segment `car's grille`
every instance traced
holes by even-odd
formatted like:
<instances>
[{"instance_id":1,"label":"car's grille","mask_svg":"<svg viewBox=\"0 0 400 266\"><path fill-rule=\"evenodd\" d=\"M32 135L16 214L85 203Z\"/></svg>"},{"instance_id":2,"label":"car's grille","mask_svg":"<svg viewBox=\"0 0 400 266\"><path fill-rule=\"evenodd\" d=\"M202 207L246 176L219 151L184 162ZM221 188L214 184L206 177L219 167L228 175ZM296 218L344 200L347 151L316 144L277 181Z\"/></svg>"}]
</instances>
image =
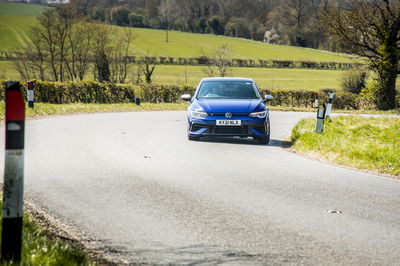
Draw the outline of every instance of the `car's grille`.
<instances>
[{"instance_id":1,"label":"car's grille","mask_svg":"<svg viewBox=\"0 0 400 266\"><path fill-rule=\"evenodd\" d=\"M224 117L226 113L208 113L209 116L220 116ZM250 114L248 113L232 113L232 116L247 116Z\"/></svg>"},{"instance_id":2,"label":"car's grille","mask_svg":"<svg viewBox=\"0 0 400 266\"><path fill-rule=\"evenodd\" d=\"M236 134L240 135L244 134L248 134L248 126L220 126L210 125L208 131L208 133L215 134Z\"/></svg>"},{"instance_id":3,"label":"car's grille","mask_svg":"<svg viewBox=\"0 0 400 266\"><path fill-rule=\"evenodd\" d=\"M265 124L254 124L250 126L249 125L237 126L220 126L195 123L191 126L190 132L195 132L201 129L206 128L207 130L203 133L208 134L214 134L219 135L217 134L225 135L223 134L230 135L251 135L254 133L249 129L255 129L260 132L266 132Z\"/></svg>"}]
</instances>

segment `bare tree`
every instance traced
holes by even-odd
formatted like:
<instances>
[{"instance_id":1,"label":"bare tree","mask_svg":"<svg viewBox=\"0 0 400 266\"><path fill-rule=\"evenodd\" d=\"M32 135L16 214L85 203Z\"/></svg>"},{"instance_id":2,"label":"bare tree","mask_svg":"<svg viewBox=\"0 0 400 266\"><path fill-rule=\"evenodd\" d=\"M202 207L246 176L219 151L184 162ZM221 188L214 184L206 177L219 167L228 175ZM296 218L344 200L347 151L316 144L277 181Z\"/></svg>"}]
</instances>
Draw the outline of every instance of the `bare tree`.
<instances>
[{"instance_id":1,"label":"bare tree","mask_svg":"<svg viewBox=\"0 0 400 266\"><path fill-rule=\"evenodd\" d=\"M324 13L322 17L327 31L337 38L347 50L356 54L369 60L371 66L377 74L378 78L379 88L376 93L376 102L379 109L391 109L395 108L396 102L396 79L400 71L399 57L400 51L400 0L351 0L346 8L347 9L333 8Z\"/></svg>"},{"instance_id":2,"label":"bare tree","mask_svg":"<svg viewBox=\"0 0 400 266\"><path fill-rule=\"evenodd\" d=\"M216 48L211 52L210 53L202 52L203 56L207 58L207 62L206 66L203 70L204 73L209 76L213 76L218 75L222 77L228 76L231 72L231 67L230 60L233 56L233 52L229 45L227 44L223 44L221 45Z\"/></svg>"},{"instance_id":3,"label":"bare tree","mask_svg":"<svg viewBox=\"0 0 400 266\"><path fill-rule=\"evenodd\" d=\"M28 80L29 79L35 79L46 80L46 61L47 59L45 51L43 50L43 46L42 39L35 34L31 32L31 39L27 43L21 50L16 52L16 56L17 60L14 61L14 65L16 69L19 73L22 79Z\"/></svg>"},{"instance_id":4,"label":"bare tree","mask_svg":"<svg viewBox=\"0 0 400 266\"><path fill-rule=\"evenodd\" d=\"M131 44L135 37L132 29L128 28L124 28L123 32L114 37L111 53L111 62L110 66L111 76L111 81L115 83L119 82L120 83L125 83L128 74L129 68L129 52Z\"/></svg>"},{"instance_id":5,"label":"bare tree","mask_svg":"<svg viewBox=\"0 0 400 266\"><path fill-rule=\"evenodd\" d=\"M169 29L170 19L172 19L172 11L174 7L175 4L176 6L176 1L172 0L162 0L160 6L159 10L160 14L163 19L165 23L166 42L169 42L169 34L168 36Z\"/></svg>"},{"instance_id":6,"label":"bare tree","mask_svg":"<svg viewBox=\"0 0 400 266\"><path fill-rule=\"evenodd\" d=\"M74 25L68 37L68 42L69 52L68 59L66 63L69 75L71 80L83 80L89 68L93 54L91 54L92 49L94 46L95 31L93 28L93 24L82 21L80 21Z\"/></svg>"},{"instance_id":7,"label":"bare tree","mask_svg":"<svg viewBox=\"0 0 400 266\"><path fill-rule=\"evenodd\" d=\"M38 17L39 25L32 28L33 35L36 35L44 41L41 44L43 49L49 55L49 59L48 63L55 81L63 81L65 71L64 67L66 63L68 51L67 41L68 35L76 19L76 14L74 8L70 5L60 5L51 9L47 9Z\"/></svg>"}]
</instances>

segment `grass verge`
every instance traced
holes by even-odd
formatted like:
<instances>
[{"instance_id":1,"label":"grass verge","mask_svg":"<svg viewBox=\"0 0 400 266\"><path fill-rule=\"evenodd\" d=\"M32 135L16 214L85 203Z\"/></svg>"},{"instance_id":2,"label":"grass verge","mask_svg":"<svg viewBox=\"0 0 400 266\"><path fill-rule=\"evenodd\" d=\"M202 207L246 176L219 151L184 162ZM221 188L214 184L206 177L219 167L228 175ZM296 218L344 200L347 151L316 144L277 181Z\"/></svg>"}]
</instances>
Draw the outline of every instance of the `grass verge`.
<instances>
[{"instance_id":1,"label":"grass verge","mask_svg":"<svg viewBox=\"0 0 400 266\"><path fill-rule=\"evenodd\" d=\"M35 109L26 108L26 117L37 117L55 115L62 115L71 114L86 113L109 112L139 111L157 111L180 110L186 110L189 105L185 102L181 103L143 103L139 106L134 104L87 104L82 103L66 104L57 104L35 103ZM0 109L1 119L4 119L4 112L5 106L4 102L0 102Z\"/></svg>"},{"instance_id":2,"label":"grass verge","mask_svg":"<svg viewBox=\"0 0 400 266\"><path fill-rule=\"evenodd\" d=\"M35 109L26 108L26 117L39 117L55 115L61 115L85 113L112 112L139 111L163 111L182 110L186 110L189 105L185 101L180 103L143 103L139 106L131 103L127 104L87 104L83 103L65 104L57 104L35 103ZM400 110L383 111L369 110L334 110L334 112L353 114L368 114L391 115L400 115ZM271 111L283 111L306 112L315 112L315 109L311 108L297 107L275 106L269 106ZM4 102L0 102L0 121L4 119L4 111L5 107Z\"/></svg>"},{"instance_id":3,"label":"grass verge","mask_svg":"<svg viewBox=\"0 0 400 266\"><path fill-rule=\"evenodd\" d=\"M321 157L333 162L344 165L390 175L400 177L400 118L381 118L351 116L343 117L342 116L331 119L325 123L324 134L319 134L315 133L315 119L307 119L303 120L296 125L292 131L293 150L315 156Z\"/></svg>"},{"instance_id":4,"label":"grass verge","mask_svg":"<svg viewBox=\"0 0 400 266\"><path fill-rule=\"evenodd\" d=\"M89 261L89 257L81 250L67 243L65 243L59 240L48 237L48 233L40 227L27 216L25 215L23 225L23 243L22 250L21 265L95 265ZM1 265L16 265L11 262L0 264ZM2 226L2 222L0 218L0 233ZM0 247L3 244L0 238ZM3 204L0 201L0 206ZM0 208L0 215L2 211Z\"/></svg>"}]
</instances>

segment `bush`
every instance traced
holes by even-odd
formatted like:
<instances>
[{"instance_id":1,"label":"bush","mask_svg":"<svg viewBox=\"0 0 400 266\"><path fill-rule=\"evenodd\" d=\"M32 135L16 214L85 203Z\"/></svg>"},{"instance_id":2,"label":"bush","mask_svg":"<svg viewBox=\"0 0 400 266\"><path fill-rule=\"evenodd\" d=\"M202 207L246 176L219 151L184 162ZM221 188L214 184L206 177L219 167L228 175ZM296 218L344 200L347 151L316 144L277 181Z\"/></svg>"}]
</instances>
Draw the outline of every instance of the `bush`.
<instances>
[{"instance_id":1,"label":"bush","mask_svg":"<svg viewBox=\"0 0 400 266\"><path fill-rule=\"evenodd\" d=\"M159 103L161 102L174 103L180 101L180 95L187 93L194 93L195 88L187 86L165 86L143 85L121 84L101 83L89 81L79 82L58 82L36 81L35 92L35 101L39 102L57 104L80 103L133 103L136 97L141 97L143 102ZM4 94L5 82L1 82L0 100L4 100ZM23 90L24 96L26 96L26 90ZM27 84L22 84L25 88Z\"/></svg>"},{"instance_id":2,"label":"bush","mask_svg":"<svg viewBox=\"0 0 400 266\"><path fill-rule=\"evenodd\" d=\"M346 71L341 78L341 88L345 91L353 93L358 94L366 87L366 83L367 73L363 71L354 69L352 70Z\"/></svg>"},{"instance_id":3,"label":"bush","mask_svg":"<svg viewBox=\"0 0 400 266\"><path fill-rule=\"evenodd\" d=\"M133 103L136 97L140 97L142 102L159 103L175 103L181 101L180 96L187 93L194 95L195 88L190 86L156 85L149 85L145 84L141 85L101 83L89 81L79 82L58 82L36 81L35 96L35 101L39 102L57 104L80 103ZM315 93L319 93L319 99L320 103L327 102L329 89L317 91L313 90L308 90L262 89L261 94L270 94L275 97L268 105L275 106L302 107L308 108L313 106L315 97ZM368 93L364 90L360 95L348 92L339 91L335 93L333 105L333 109L375 109L374 98L370 95L374 92ZM0 100L4 100L4 94L5 82L0 80ZM398 107L400 105L400 94L397 98ZM26 90L23 90L24 96L26 98ZM26 82L22 85L26 88Z\"/></svg>"}]
</instances>

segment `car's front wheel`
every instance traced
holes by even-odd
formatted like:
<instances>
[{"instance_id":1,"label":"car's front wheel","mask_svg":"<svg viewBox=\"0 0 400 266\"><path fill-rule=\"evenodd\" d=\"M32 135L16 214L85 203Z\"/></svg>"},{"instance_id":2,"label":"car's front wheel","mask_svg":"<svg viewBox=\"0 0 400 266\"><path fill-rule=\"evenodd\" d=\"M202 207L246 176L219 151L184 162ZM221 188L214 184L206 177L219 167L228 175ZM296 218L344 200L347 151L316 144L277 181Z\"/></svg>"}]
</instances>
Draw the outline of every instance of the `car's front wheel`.
<instances>
[{"instance_id":1,"label":"car's front wheel","mask_svg":"<svg viewBox=\"0 0 400 266\"><path fill-rule=\"evenodd\" d=\"M267 136L260 137L256 137L256 140L258 144L269 144L270 140L270 134L265 135Z\"/></svg>"}]
</instances>

